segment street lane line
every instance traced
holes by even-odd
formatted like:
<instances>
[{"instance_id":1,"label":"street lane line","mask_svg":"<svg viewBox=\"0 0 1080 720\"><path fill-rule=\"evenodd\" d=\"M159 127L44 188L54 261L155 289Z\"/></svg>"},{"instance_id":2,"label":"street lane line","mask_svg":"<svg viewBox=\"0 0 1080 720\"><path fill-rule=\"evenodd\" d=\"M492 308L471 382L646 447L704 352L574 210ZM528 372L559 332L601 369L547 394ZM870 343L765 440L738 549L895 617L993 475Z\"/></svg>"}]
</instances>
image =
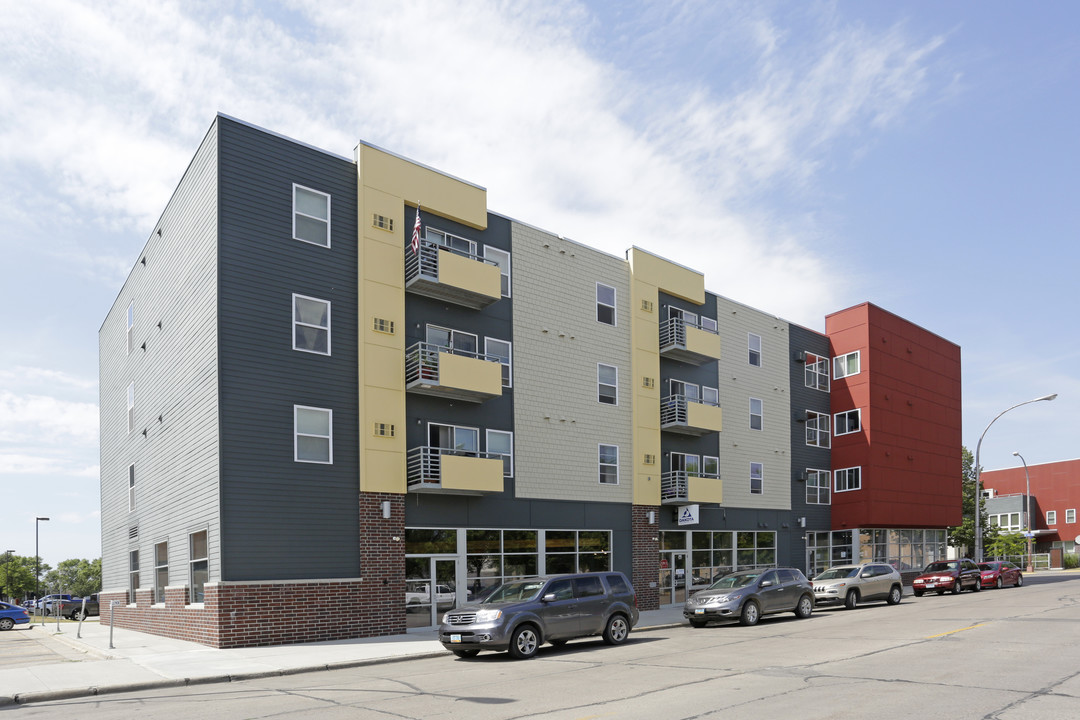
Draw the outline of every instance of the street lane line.
<instances>
[{"instance_id":1,"label":"street lane line","mask_svg":"<svg viewBox=\"0 0 1080 720\"><path fill-rule=\"evenodd\" d=\"M981 627L989 623L981 623L979 624L946 632L935 635L929 636L925 639L929 639L947 636L956 633L976 628Z\"/></svg>"}]
</instances>

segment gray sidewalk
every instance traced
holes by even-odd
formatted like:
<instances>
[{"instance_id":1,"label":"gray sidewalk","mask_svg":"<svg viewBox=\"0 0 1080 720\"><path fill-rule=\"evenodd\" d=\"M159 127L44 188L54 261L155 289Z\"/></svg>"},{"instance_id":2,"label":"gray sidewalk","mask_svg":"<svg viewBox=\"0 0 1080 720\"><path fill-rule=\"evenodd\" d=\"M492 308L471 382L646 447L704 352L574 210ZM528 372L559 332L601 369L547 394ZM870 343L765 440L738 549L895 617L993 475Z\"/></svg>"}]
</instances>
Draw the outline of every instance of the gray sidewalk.
<instances>
[{"instance_id":1,"label":"gray sidewalk","mask_svg":"<svg viewBox=\"0 0 1080 720\"><path fill-rule=\"evenodd\" d=\"M93 619L82 622L80 639L76 623L60 624L62 632L57 633L55 624L20 626L9 632L30 633L49 645L62 644L63 657L73 657L72 649L81 660L64 660L58 655L58 662L0 670L0 706L138 690L232 681L327 670L449 654L436 639L435 631L426 629L393 636L267 647L223 650L125 629L113 629L113 645L110 649L110 628ZM684 623L680 606L642 612L636 631Z\"/></svg>"}]
</instances>

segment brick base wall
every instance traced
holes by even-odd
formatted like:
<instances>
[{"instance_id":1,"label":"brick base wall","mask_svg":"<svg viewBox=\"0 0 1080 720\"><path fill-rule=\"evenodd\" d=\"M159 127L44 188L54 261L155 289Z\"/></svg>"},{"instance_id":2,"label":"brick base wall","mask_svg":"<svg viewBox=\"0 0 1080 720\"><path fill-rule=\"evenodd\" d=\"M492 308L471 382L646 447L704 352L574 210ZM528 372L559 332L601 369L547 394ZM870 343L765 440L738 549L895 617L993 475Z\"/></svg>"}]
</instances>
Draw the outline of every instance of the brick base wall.
<instances>
[{"instance_id":1,"label":"brick base wall","mask_svg":"<svg viewBox=\"0 0 1080 720\"><path fill-rule=\"evenodd\" d=\"M203 607L188 606L188 587L166 587L164 605L154 605L153 589L137 589L135 606L129 606L127 591L101 592L101 624L200 643L217 648L235 648L289 644L399 634L405 632L404 494L361 493L359 539L361 559L360 578L287 581L221 582L205 584ZM383 502L390 503L390 518L383 518Z\"/></svg>"},{"instance_id":2,"label":"brick base wall","mask_svg":"<svg viewBox=\"0 0 1080 720\"><path fill-rule=\"evenodd\" d=\"M659 590L658 586L659 568L659 523L649 524L649 513L653 511L655 519L659 517L660 506L649 506L633 505L632 510L632 531L633 573L632 582L637 594L637 602L640 610L654 610L659 608Z\"/></svg>"}]
</instances>

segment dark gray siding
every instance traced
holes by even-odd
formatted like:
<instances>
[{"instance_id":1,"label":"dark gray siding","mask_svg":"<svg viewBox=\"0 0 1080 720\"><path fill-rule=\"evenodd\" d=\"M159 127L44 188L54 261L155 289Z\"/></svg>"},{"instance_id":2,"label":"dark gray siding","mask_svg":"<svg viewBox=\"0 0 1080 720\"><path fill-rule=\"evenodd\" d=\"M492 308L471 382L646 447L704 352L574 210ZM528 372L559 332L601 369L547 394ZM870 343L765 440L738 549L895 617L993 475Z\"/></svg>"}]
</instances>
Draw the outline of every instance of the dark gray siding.
<instances>
[{"instance_id":1,"label":"dark gray siding","mask_svg":"<svg viewBox=\"0 0 1080 720\"><path fill-rule=\"evenodd\" d=\"M800 361L799 352L806 352L825 357L830 356L827 336L790 324L791 370L791 405L794 416L791 420L792 470L793 474L791 507L794 517L806 517L805 532L830 530L830 505L810 504L806 503L806 483L799 480L800 472L808 469L831 470L830 450L806 445L805 423L799 421L802 412L809 410L830 414L830 393L805 386L805 363ZM800 533L791 533L791 553L801 568L805 563L805 544Z\"/></svg>"},{"instance_id":2,"label":"dark gray siding","mask_svg":"<svg viewBox=\"0 0 1080 720\"><path fill-rule=\"evenodd\" d=\"M357 333L357 176L355 164L222 117L220 126L220 337L221 411L222 581L359 577L357 420L358 384ZM293 405L333 409L333 465L294 462ZM331 353L326 356L292 350L292 297L294 292L331 302ZM293 182L331 195L331 248L326 248L292 239Z\"/></svg>"},{"instance_id":3,"label":"dark gray siding","mask_svg":"<svg viewBox=\"0 0 1080 720\"><path fill-rule=\"evenodd\" d=\"M169 585L187 584L188 533L208 529L210 579L219 578L217 321L216 316L217 264L217 123L213 124L158 221L99 331L101 495L103 590L125 590L128 585L128 552L138 549L142 566L141 585L152 588L153 545L168 541ZM127 432L127 386L133 381L135 388L135 431ZM134 302L133 350L128 354L126 338L127 309ZM136 508L129 513L128 468L134 463Z\"/></svg>"}]
</instances>

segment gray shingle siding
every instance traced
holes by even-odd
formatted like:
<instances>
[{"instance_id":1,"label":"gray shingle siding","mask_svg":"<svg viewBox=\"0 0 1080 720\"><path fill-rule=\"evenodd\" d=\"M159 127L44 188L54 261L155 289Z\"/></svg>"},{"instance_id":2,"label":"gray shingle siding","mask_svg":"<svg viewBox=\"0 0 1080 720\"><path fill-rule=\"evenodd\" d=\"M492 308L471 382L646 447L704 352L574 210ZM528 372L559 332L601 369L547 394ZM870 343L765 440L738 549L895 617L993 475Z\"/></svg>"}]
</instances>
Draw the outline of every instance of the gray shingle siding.
<instances>
[{"instance_id":1,"label":"gray shingle siding","mask_svg":"<svg viewBox=\"0 0 1080 720\"><path fill-rule=\"evenodd\" d=\"M221 426L222 581L354 577L362 574L357 535L359 475L357 452L357 175L354 163L220 117L220 326ZM333 409L333 464L298 463L294 461L293 405ZM292 296L294 292L331 302L331 356L292 350ZM331 195L331 239L329 249L292 238L293 183Z\"/></svg>"},{"instance_id":2,"label":"gray shingle siding","mask_svg":"<svg viewBox=\"0 0 1080 720\"><path fill-rule=\"evenodd\" d=\"M822 334L794 325L789 325L789 338L791 351L790 368L791 406L793 413L791 424L791 462L793 477L791 506L794 517L806 517L806 531L825 531L830 529L830 505L810 504L806 503L806 483L796 479L800 472L807 469L831 470L830 449L806 445L805 423L795 420L800 413L809 410L826 414L830 414L830 396L828 392L806 387L805 378L805 363L800 361L797 356L802 351L825 357L829 356L828 338ZM792 550L793 562L801 565L806 561L799 553L805 553L805 543L798 533L792 533Z\"/></svg>"}]
</instances>

